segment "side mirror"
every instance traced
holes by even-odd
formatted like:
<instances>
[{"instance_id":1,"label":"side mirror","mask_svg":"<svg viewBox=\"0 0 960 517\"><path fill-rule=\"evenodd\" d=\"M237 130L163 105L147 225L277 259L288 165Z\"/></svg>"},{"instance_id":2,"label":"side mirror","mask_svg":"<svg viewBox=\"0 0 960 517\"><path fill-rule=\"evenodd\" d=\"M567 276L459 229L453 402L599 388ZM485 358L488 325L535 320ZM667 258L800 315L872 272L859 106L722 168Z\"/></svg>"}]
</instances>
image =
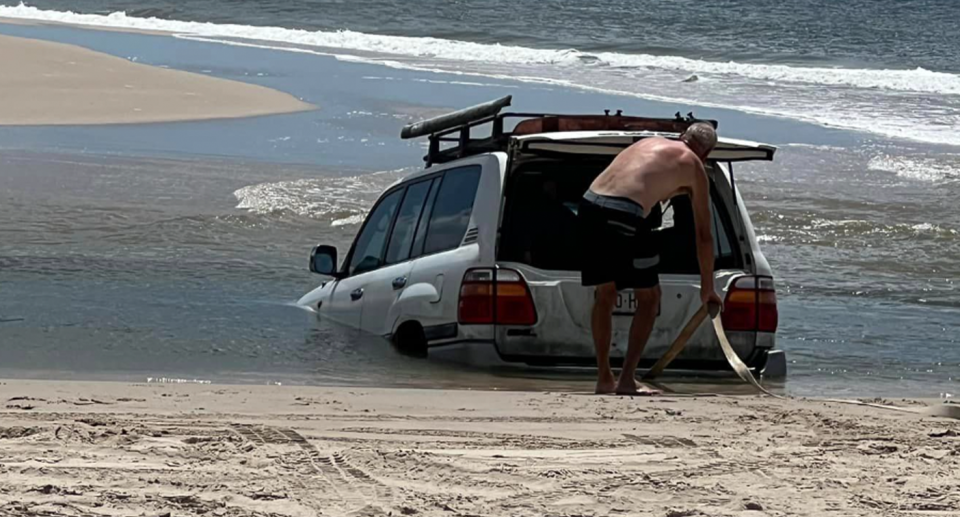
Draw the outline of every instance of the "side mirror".
<instances>
[{"instance_id":1,"label":"side mirror","mask_svg":"<svg viewBox=\"0 0 960 517\"><path fill-rule=\"evenodd\" d=\"M318 245L312 250L310 260L309 268L311 272L322 275L338 278L337 263L337 250L335 247L326 245Z\"/></svg>"}]
</instances>

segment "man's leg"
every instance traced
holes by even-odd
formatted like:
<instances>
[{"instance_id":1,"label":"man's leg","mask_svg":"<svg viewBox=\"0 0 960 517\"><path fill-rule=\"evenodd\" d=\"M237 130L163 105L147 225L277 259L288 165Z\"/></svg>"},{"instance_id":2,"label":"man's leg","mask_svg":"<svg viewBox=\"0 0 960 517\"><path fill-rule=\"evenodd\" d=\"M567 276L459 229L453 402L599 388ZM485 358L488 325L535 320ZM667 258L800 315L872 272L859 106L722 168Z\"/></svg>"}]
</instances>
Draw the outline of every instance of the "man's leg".
<instances>
[{"instance_id":1,"label":"man's leg","mask_svg":"<svg viewBox=\"0 0 960 517\"><path fill-rule=\"evenodd\" d=\"M636 369L648 339L651 333L659 308L661 292L659 285L655 287L635 290L637 306L631 325L627 353L616 389L617 394L638 394L635 378Z\"/></svg>"},{"instance_id":2,"label":"man's leg","mask_svg":"<svg viewBox=\"0 0 960 517\"><path fill-rule=\"evenodd\" d=\"M598 369L598 381L596 387L596 394L614 393L616 382L610 366L609 357L612 335L612 315L617 298L617 291L615 283L608 283L597 286L596 295L591 314L591 328L596 352Z\"/></svg>"}]
</instances>

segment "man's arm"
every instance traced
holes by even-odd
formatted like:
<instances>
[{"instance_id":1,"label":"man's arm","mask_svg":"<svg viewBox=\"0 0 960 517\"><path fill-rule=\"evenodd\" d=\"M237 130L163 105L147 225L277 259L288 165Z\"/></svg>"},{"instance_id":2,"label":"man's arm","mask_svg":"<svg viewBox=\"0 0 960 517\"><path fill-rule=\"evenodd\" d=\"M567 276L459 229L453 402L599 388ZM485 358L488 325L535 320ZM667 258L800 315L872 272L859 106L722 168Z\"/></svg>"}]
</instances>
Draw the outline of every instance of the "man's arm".
<instances>
[{"instance_id":1,"label":"man's arm","mask_svg":"<svg viewBox=\"0 0 960 517\"><path fill-rule=\"evenodd\" d=\"M692 185L692 203L696 234L696 245L701 277L701 298L704 304L721 302L714 290L714 262L713 239L711 225L710 187L708 178L701 162L697 160L695 165L694 178Z\"/></svg>"}]
</instances>

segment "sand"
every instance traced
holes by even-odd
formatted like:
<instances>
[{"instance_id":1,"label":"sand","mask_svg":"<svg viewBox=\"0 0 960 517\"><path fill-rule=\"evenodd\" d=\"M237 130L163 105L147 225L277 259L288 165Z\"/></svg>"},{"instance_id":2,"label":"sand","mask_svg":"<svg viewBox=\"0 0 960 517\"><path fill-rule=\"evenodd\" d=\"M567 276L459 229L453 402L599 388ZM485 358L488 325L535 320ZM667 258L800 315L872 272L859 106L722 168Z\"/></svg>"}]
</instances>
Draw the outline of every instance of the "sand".
<instances>
[{"instance_id":1,"label":"sand","mask_svg":"<svg viewBox=\"0 0 960 517\"><path fill-rule=\"evenodd\" d=\"M288 94L261 86L135 63L129 60L67 44L5 36L0 37L0 125L66 125L164 122L233 118L296 112L315 108Z\"/></svg>"},{"instance_id":2,"label":"sand","mask_svg":"<svg viewBox=\"0 0 960 517\"><path fill-rule=\"evenodd\" d=\"M779 400L756 397L664 397L637 399L582 394L139 383L0 381L0 515L427 516L507 515L742 516L783 515L960 515L960 424L952 421L814 400Z\"/></svg>"}]
</instances>

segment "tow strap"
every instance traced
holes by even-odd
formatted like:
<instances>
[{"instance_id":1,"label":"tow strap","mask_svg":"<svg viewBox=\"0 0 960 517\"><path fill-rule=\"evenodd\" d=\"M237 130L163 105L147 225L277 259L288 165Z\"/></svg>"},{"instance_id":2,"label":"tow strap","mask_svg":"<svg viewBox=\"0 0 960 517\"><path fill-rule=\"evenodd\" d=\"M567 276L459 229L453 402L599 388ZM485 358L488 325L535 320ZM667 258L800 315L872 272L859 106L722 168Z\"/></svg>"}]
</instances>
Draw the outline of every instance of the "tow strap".
<instances>
[{"instance_id":1,"label":"tow strap","mask_svg":"<svg viewBox=\"0 0 960 517\"><path fill-rule=\"evenodd\" d=\"M785 397L772 393L763 387L755 378L746 365L739 357L732 347L727 338L723 328L721 319L718 315L712 317L713 324L722 350L729 364L741 379L750 384L761 392L769 396L780 399L784 399Z\"/></svg>"},{"instance_id":2,"label":"tow strap","mask_svg":"<svg viewBox=\"0 0 960 517\"><path fill-rule=\"evenodd\" d=\"M712 320L713 326L723 353L729 365L742 380L750 384L760 392L768 396L779 399L785 399L789 398L771 392L764 388L756 379L734 350L725 333L720 315L720 307L702 307L694 314L665 353L644 376L642 380L651 380L660 375L666 367L682 350L689 339L709 315ZM960 405L946 402L942 404L920 408L911 408L852 400L840 399L824 399L829 402L858 405L910 413L926 416L960 419Z\"/></svg>"}]
</instances>

